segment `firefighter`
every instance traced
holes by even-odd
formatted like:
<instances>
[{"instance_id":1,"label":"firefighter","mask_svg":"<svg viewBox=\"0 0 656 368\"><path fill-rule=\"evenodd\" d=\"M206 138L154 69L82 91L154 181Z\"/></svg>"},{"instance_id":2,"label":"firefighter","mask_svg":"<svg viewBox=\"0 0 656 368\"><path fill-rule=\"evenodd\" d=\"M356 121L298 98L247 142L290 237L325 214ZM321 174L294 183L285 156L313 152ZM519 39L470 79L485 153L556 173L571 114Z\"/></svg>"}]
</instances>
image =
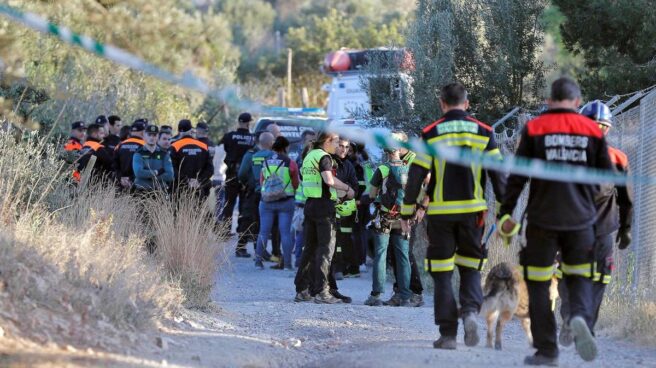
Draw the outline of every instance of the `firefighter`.
<instances>
[{"instance_id":1,"label":"firefighter","mask_svg":"<svg viewBox=\"0 0 656 368\"><path fill-rule=\"evenodd\" d=\"M430 179L427 190L431 200L426 211L429 245L426 253L425 268L434 280L434 302L435 324L439 326L440 338L432 344L436 349L455 349L458 324L458 308L453 293L451 280L454 268L458 267L460 278L460 289L459 296L465 335L465 345L474 347L479 341L476 318L482 303L481 279L480 272L487 260L487 250L481 246L484 224L484 217L487 207L484 191L486 181L481 168L475 165L468 167L452 164L419 152L411 165L402 210L402 231L408 234L411 230L411 221L419 205L423 210L423 205L417 202L425 178L430 174ZM492 130L489 126L471 117L466 111L469 106L466 89L459 83L453 83L442 87L440 97L440 106L444 114L441 118L423 129L422 138L425 142L443 144L467 150L475 150L493 156L500 156ZM487 172L497 198L503 198L504 176L494 172Z\"/></svg>"},{"instance_id":2,"label":"firefighter","mask_svg":"<svg viewBox=\"0 0 656 368\"><path fill-rule=\"evenodd\" d=\"M64 146L64 150L69 152L76 151L81 151L87 128L85 122L81 121L77 121L71 124L71 132L69 138Z\"/></svg>"},{"instance_id":3,"label":"firefighter","mask_svg":"<svg viewBox=\"0 0 656 368\"><path fill-rule=\"evenodd\" d=\"M244 199L244 190L237 177L243 156L255 145L255 139L254 135L250 133L249 126L253 119L250 113L244 112L238 116L238 129L225 135L218 144L223 145L226 153L225 163L227 167L226 171L225 192L225 204L221 214L220 219L231 224L233 211L238 198L242 202Z\"/></svg>"},{"instance_id":4,"label":"firefighter","mask_svg":"<svg viewBox=\"0 0 656 368\"><path fill-rule=\"evenodd\" d=\"M105 146L101 143L105 135L104 128L102 125L96 124L95 123L89 125L87 129L87 138L80 152L80 157L77 162L77 170L81 173L85 170L91 160L92 157L95 157L92 169L91 170L91 177L95 179L108 179L113 176L112 169L112 155Z\"/></svg>"},{"instance_id":5,"label":"firefighter","mask_svg":"<svg viewBox=\"0 0 656 368\"><path fill-rule=\"evenodd\" d=\"M595 200L598 190L596 185L557 182L533 178L530 182L530 188L527 209L526 247L520 252L520 264L528 287L531 325L533 344L537 351L534 355L526 357L524 363L528 365L553 365L558 363L558 350L556 331L556 322L549 298L549 289L554 272L554 263L558 250L562 256L561 266L570 301L570 316L567 322L573 334L578 354L586 361L593 361L597 354L596 341L591 333L593 318L593 290L595 237L594 228L596 216ZM577 113L581 98L579 86L573 80L563 77L553 82L547 111L527 123L523 129L516 155L525 157L572 165L602 169L612 168L604 135L595 122ZM520 225L510 218L528 177L511 174L500 211L498 229L501 236L508 239L518 232Z\"/></svg>"},{"instance_id":6,"label":"firefighter","mask_svg":"<svg viewBox=\"0 0 656 368\"><path fill-rule=\"evenodd\" d=\"M173 184L174 192L180 194L180 190L191 190L202 199L206 198L209 194L211 186L211 177L214 171L212 162L207 145L192 137L192 124L190 120L182 119L178 124L179 139L171 144L171 159L173 164L175 176L175 180Z\"/></svg>"},{"instance_id":7,"label":"firefighter","mask_svg":"<svg viewBox=\"0 0 656 368\"><path fill-rule=\"evenodd\" d=\"M369 230L366 226L371 220L370 206L371 200L369 195L370 183L376 168L371 161L364 145L360 144L354 144L354 152L352 160L358 176L359 185L357 205L358 205L358 216L354 230L354 242L356 255L359 261L359 272L349 275L352 277L359 277L361 273L367 273L366 260L370 241Z\"/></svg>"},{"instance_id":8,"label":"firefighter","mask_svg":"<svg viewBox=\"0 0 656 368\"><path fill-rule=\"evenodd\" d=\"M145 128L145 124L143 120L139 119L134 121L130 128L130 137L120 143L116 146L113 159L114 163L115 176L121 189L125 191L131 191L134 183L133 160L133 156L136 151L143 146L144 143L143 136Z\"/></svg>"},{"instance_id":9,"label":"firefighter","mask_svg":"<svg viewBox=\"0 0 656 368\"><path fill-rule=\"evenodd\" d=\"M108 148L109 151L113 153L116 147L121 141L120 136L119 138L120 131L123 125L120 116L112 115L107 118L107 134L103 141L103 145Z\"/></svg>"},{"instance_id":10,"label":"firefighter","mask_svg":"<svg viewBox=\"0 0 656 368\"><path fill-rule=\"evenodd\" d=\"M342 199L349 200L354 198L355 190L335 177L335 164L331 156L337 149L339 138L337 134L322 132L313 146L313 150L306 155L301 169L303 190L307 200L304 208L305 224L304 222L305 242L300 265L295 278L296 294L295 301L302 302L313 300L317 303L331 304L343 302L330 293L329 282L331 261L335 248L335 226L336 212L335 205L338 199L338 190L342 195Z\"/></svg>"},{"instance_id":11,"label":"firefighter","mask_svg":"<svg viewBox=\"0 0 656 368\"><path fill-rule=\"evenodd\" d=\"M618 248L622 250L627 248L631 242L631 228L633 213L632 195L627 186L616 186L612 184L602 184L595 200L597 215L595 223L595 243L594 260L596 264L596 269L593 278L593 291L592 324L593 329L597 321L606 286L610 283L613 266L613 244L617 244ZM612 115L609 107L597 100L585 105L580 113L594 120L606 136L612 127ZM609 146L608 151L611 162L616 170L623 173L629 173L629 166L628 157L619 149ZM560 310L563 321L568 321L570 313L569 300L565 283L561 282L559 286L559 295L561 299L561 306ZM568 346L573 342L571 330L566 322L561 327L559 338L561 345ZM617 232L615 239L612 235Z\"/></svg>"}]
</instances>

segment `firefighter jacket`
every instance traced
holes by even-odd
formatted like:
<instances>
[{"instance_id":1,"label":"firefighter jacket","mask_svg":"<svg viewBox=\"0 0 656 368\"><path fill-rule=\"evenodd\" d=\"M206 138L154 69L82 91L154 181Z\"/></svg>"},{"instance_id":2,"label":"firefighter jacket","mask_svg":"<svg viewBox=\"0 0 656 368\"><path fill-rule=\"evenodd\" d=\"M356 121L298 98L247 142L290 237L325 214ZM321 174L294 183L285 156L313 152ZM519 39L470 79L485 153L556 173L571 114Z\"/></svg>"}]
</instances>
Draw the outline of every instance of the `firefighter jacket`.
<instances>
[{"instance_id":1,"label":"firefighter jacket","mask_svg":"<svg viewBox=\"0 0 656 368\"><path fill-rule=\"evenodd\" d=\"M218 144L223 144L226 154L225 163L227 166L226 174L229 179L238 175L240 165L244 156L250 149L254 147L255 141L255 137L247 128L240 128L235 131L227 133Z\"/></svg>"},{"instance_id":2,"label":"firefighter jacket","mask_svg":"<svg viewBox=\"0 0 656 368\"><path fill-rule=\"evenodd\" d=\"M402 217L408 219L412 217L426 176L430 173L431 177L426 190L430 200L426 213L430 216L440 215L444 220L459 220L473 213L484 212L487 208L485 196L485 188L486 178L483 174L484 171L490 179L497 200L503 199L503 192L505 185L505 175L501 173L482 169L479 165L462 166L450 163L423 153L417 153L408 173L408 179L405 196L401 212ZM492 128L470 116L467 112L460 110L451 110L440 119L424 128L422 135L422 139L429 144L441 144L467 150L479 151L487 155L501 158L500 152L495 141Z\"/></svg>"},{"instance_id":3,"label":"firefighter jacket","mask_svg":"<svg viewBox=\"0 0 656 368\"><path fill-rule=\"evenodd\" d=\"M174 178L173 165L170 156L168 152L157 146L152 153L144 146L136 151L133 157L133 170L135 174L135 188L142 190L162 190L167 191L169 187L173 182Z\"/></svg>"},{"instance_id":4,"label":"firefighter jacket","mask_svg":"<svg viewBox=\"0 0 656 368\"><path fill-rule=\"evenodd\" d=\"M130 137L117 145L114 152L113 163L116 177L119 181L123 177L128 177L132 181L134 181L133 162L133 156L136 151L143 146L144 142L141 138L135 137Z\"/></svg>"},{"instance_id":5,"label":"firefighter jacket","mask_svg":"<svg viewBox=\"0 0 656 368\"><path fill-rule=\"evenodd\" d=\"M211 177L214 173L214 169L207 145L189 136L185 136L173 143L170 149L171 158L175 175L174 186L187 184L189 179L198 179L202 191L208 194L211 187Z\"/></svg>"},{"instance_id":6,"label":"firefighter jacket","mask_svg":"<svg viewBox=\"0 0 656 368\"><path fill-rule=\"evenodd\" d=\"M95 157L95 162L92 169L91 174L93 176L112 177L112 160L111 155L105 147L100 142L100 141L93 138L88 138L80 151L80 157L77 162L77 171L81 173L85 170L90 161L91 157Z\"/></svg>"},{"instance_id":7,"label":"firefighter jacket","mask_svg":"<svg viewBox=\"0 0 656 368\"><path fill-rule=\"evenodd\" d=\"M65 151L79 151L82 149L83 145L80 140L74 137L69 137L68 141L65 143L64 148Z\"/></svg>"},{"instance_id":8,"label":"firefighter jacket","mask_svg":"<svg viewBox=\"0 0 656 368\"><path fill-rule=\"evenodd\" d=\"M595 222L595 231L597 236L606 235L610 234L619 229L626 230L630 230L633 216L633 211L632 194L627 186L616 186L613 184L602 184L598 193L595 199L595 204L597 212L597 218ZM629 173L629 164L627 156L621 150L608 146L609 157L615 170L624 173Z\"/></svg>"},{"instance_id":9,"label":"firefighter jacket","mask_svg":"<svg viewBox=\"0 0 656 368\"><path fill-rule=\"evenodd\" d=\"M528 122L522 132L516 154L520 156L560 163L608 170L612 168L605 139L599 127L591 120L573 110L553 109ZM533 178L529 186L529 198L526 211L528 222L544 229L568 231L581 230L593 225L596 218L595 199L599 190L599 185L557 182ZM513 174L509 178L505 196L499 216L512 214L528 177Z\"/></svg>"}]
</instances>

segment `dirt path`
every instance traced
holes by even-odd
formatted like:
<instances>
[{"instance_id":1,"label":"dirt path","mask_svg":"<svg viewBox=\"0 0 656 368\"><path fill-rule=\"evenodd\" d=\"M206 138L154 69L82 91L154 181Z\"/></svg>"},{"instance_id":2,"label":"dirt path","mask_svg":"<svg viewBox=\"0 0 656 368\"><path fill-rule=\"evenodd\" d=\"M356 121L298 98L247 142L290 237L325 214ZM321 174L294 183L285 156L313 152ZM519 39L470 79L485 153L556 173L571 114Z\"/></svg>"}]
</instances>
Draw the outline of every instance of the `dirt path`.
<instances>
[{"instance_id":1,"label":"dirt path","mask_svg":"<svg viewBox=\"0 0 656 368\"><path fill-rule=\"evenodd\" d=\"M492 367L521 366L523 357L532 352L518 323L514 321L510 324L504 337L505 349L501 352L486 348L482 344L470 349L463 344L461 331L457 351L439 351L432 348L432 341L438 336L433 321L431 300L422 308L367 307L362 304L371 288L371 272L358 279L349 279L339 282L341 292L354 298L352 305L318 305L311 303L294 303L293 275L289 272L272 270L256 271L251 260L231 259L231 266L220 274L213 298L222 309L212 317L195 315L202 327L194 323L196 329L172 332L169 336L173 342L167 350L153 355L153 360L165 359L169 365L227 367L432 367L447 363L452 367ZM599 338L600 356L593 364L584 364L571 348L561 350L560 367L588 366L616 368L641 366L656 367L656 350L602 337ZM482 318L480 334L485 332Z\"/></svg>"}]
</instances>

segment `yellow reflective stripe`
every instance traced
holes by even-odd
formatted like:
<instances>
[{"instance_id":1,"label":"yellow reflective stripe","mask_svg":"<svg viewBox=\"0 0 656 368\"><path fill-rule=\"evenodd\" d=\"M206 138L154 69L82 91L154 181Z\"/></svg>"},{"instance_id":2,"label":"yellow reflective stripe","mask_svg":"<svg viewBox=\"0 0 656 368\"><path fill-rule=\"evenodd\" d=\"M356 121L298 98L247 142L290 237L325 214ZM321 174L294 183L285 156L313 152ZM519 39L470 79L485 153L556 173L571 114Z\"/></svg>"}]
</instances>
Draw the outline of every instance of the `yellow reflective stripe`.
<instances>
[{"instance_id":1,"label":"yellow reflective stripe","mask_svg":"<svg viewBox=\"0 0 656 368\"><path fill-rule=\"evenodd\" d=\"M521 273L526 276L528 280L532 281L536 281L543 282L550 281L556 272L554 266L541 267L533 266L527 266L525 271L524 267L520 266Z\"/></svg>"},{"instance_id":2,"label":"yellow reflective stripe","mask_svg":"<svg viewBox=\"0 0 656 368\"><path fill-rule=\"evenodd\" d=\"M474 198L483 198L483 189L481 184L482 168L480 165L471 165L471 167L474 179Z\"/></svg>"},{"instance_id":3,"label":"yellow reflective stripe","mask_svg":"<svg viewBox=\"0 0 656 368\"><path fill-rule=\"evenodd\" d=\"M321 183L312 182L306 181L305 180L302 184L302 187L305 188L321 188Z\"/></svg>"},{"instance_id":4,"label":"yellow reflective stripe","mask_svg":"<svg viewBox=\"0 0 656 368\"><path fill-rule=\"evenodd\" d=\"M427 213L429 215L449 214L466 213L471 213L484 211L488 208L485 200L479 199L474 199L470 200L460 201L455 201L433 202L429 203Z\"/></svg>"},{"instance_id":5,"label":"yellow reflective stripe","mask_svg":"<svg viewBox=\"0 0 656 368\"><path fill-rule=\"evenodd\" d=\"M338 253L342 252L342 248L340 247L336 247L336 252L338 252Z\"/></svg>"},{"instance_id":6,"label":"yellow reflective stripe","mask_svg":"<svg viewBox=\"0 0 656 368\"><path fill-rule=\"evenodd\" d=\"M430 259L432 260L426 259L424 260L425 266L425 271L430 272L443 272L452 271L455 266L455 256L448 259L440 260Z\"/></svg>"},{"instance_id":7,"label":"yellow reflective stripe","mask_svg":"<svg viewBox=\"0 0 656 368\"><path fill-rule=\"evenodd\" d=\"M455 263L456 265L465 267L475 269L480 271L484 267L488 260L487 259L483 259L481 264L481 259L477 258L468 257L457 254L455 256Z\"/></svg>"},{"instance_id":8,"label":"yellow reflective stripe","mask_svg":"<svg viewBox=\"0 0 656 368\"><path fill-rule=\"evenodd\" d=\"M417 153L417 154L412 163L422 167L428 170L430 170L432 161L432 157L426 154L422 153Z\"/></svg>"},{"instance_id":9,"label":"yellow reflective stripe","mask_svg":"<svg viewBox=\"0 0 656 368\"><path fill-rule=\"evenodd\" d=\"M601 280L603 284L609 284L611 280L611 275L604 275L602 280Z\"/></svg>"},{"instance_id":10,"label":"yellow reflective stripe","mask_svg":"<svg viewBox=\"0 0 656 368\"><path fill-rule=\"evenodd\" d=\"M497 148L490 150L485 152L485 155L490 156L501 158L502 158L502 156L501 151Z\"/></svg>"},{"instance_id":11,"label":"yellow reflective stripe","mask_svg":"<svg viewBox=\"0 0 656 368\"><path fill-rule=\"evenodd\" d=\"M442 160L435 160L436 168L436 173L437 175L435 183L436 183L435 188L434 194L433 198L435 198L437 202L443 202L443 185L444 173L446 166L446 162Z\"/></svg>"},{"instance_id":12,"label":"yellow reflective stripe","mask_svg":"<svg viewBox=\"0 0 656 368\"><path fill-rule=\"evenodd\" d=\"M340 232L343 233L352 233L352 228L348 228L340 227Z\"/></svg>"},{"instance_id":13,"label":"yellow reflective stripe","mask_svg":"<svg viewBox=\"0 0 656 368\"><path fill-rule=\"evenodd\" d=\"M415 210L415 205L413 204L403 204L401 207L401 215L407 215L405 216L413 215Z\"/></svg>"},{"instance_id":14,"label":"yellow reflective stripe","mask_svg":"<svg viewBox=\"0 0 656 368\"><path fill-rule=\"evenodd\" d=\"M561 269L559 268L557 268L554 273L555 275L558 279L562 279L563 278L563 274Z\"/></svg>"},{"instance_id":15,"label":"yellow reflective stripe","mask_svg":"<svg viewBox=\"0 0 656 368\"><path fill-rule=\"evenodd\" d=\"M562 270L565 275L576 275L586 277L591 277L591 270L593 266L591 263L575 265L570 265L563 263L562 266Z\"/></svg>"},{"instance_id":16,"label":"yellow reflective stripe","mask_svg":"<svg viewBox=\"0 0 656 368\"><path fill-rule=\"evenodd\" d=\"M429 145L437 142L451 146L468 146L476 149L483 150L486 148L490 138L488 137L470 133L451 133L440 135L429 140L428 141Z\"/></svg>"}]
</instances>

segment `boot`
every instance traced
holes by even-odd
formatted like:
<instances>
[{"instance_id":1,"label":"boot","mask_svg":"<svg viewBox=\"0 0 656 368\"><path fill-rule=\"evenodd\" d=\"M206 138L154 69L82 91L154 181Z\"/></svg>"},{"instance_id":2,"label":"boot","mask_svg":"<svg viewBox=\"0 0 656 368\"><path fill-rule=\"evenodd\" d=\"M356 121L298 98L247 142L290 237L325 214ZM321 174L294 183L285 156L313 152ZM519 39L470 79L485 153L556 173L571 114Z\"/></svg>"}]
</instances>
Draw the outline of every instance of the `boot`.
<instances>
[{"instance_id":1,"label":"boot","mask_svg":"<svg viewBox=\"0 0 656 368\"><path fill-rule=\"evenodd\" d=\"M342 303L342 300L337 298L332 295L327 291L323 291L315 296L314 301L315 303L320 304L333 304Z\"/></svg>"},{"instance_id":2,"label":"boot","mask_svg":"<svg viewBox=\"0 0 656 368\"><path fill-rule=\"evenodd\" d=\"M401 295L395 292L389 300L383 302L383 305L388 306L392 306L397 307L401 305Z\"/></svg>"},{"instance_id":3,"label":"boot","mask_svg":"<svg viewBox=\"0 0 656 368\"><path fill-rule=\"evenodd\" d=\"M558 357L549 357L536 353L537 354L525 357L524 362L525 365L534 366L547 366L558 367Z\"/></svg>"},{"instance_id":4,"label":"boot","mask_svg":"<svg viewBox=\"0 0 656 368\"><path fill-rule=\"evenodd\" d=\"M464 336L466 346L472 347L477 345L479 343L478 326L474 313L469 312L465 314L463 318L465 337Z\"/></svg>"},{"instance_id":5,"label":"boot","mask_svg":"<svg viewBox=\"0 0 656 368\"><path fill-rule=\"evenodd\" d=\"M585 321L582 317L577 316L571 319L569 325L572 331L572 334L574 338L575 347L577 352L584 361L593 361L597 355L597 348L595 340Z\"/></svg>"},{"instance_id":6,"label":"boot","mask_svg":"<svg viewBox=\"0 0 656 368\"><path fill-rule=\"evenodd\" d=\"M308 290L307 289L297 293L294 299L295 302L308 302L313 300L313 298L310 294Z\"/></svg>"},{"instance_id":7,"label":"boot","mask_svg":"<svg viewBox=\"0 0 656 368\"><path fill-rule=\"evenodd\" d=\"M365 305L372 306L382 306L383 304L382 300L381 300L379 295L370 295L366 301L364 303Z\"/></svg>"},{"instance_id":8,"label":"boot","mask_svg":"<svg viewBox=\"0 0 656 368\"><path fill-rule=\"evenodd\" d=\"M352 302L352 298L349 297L341 294L338 290L335 289L331 289L330 292L331 295L339 299L344 303L350 304Z\"/></svg>"},{"instance_id":9,"label":"boot","mask_svg":"<svg viewBox=\"0 0 656 368\"><path fill-rule=\"evenodd\" d=\"M242 248L238 248L235 253L236 257L241 258L250 258L251 256L251 255L246 249Z\"/></svg>"},{"instance_id":10,"label":"boot","mask_svg":"<svg viewBox=\"0 0 656 368\"><path fill-rule=\"evenodd\" d=\"M433 346L435 349L454 350L455 350L457 345L455 336L441 336L438 340L434 341Z\"/></svg>"}]
</instances>

